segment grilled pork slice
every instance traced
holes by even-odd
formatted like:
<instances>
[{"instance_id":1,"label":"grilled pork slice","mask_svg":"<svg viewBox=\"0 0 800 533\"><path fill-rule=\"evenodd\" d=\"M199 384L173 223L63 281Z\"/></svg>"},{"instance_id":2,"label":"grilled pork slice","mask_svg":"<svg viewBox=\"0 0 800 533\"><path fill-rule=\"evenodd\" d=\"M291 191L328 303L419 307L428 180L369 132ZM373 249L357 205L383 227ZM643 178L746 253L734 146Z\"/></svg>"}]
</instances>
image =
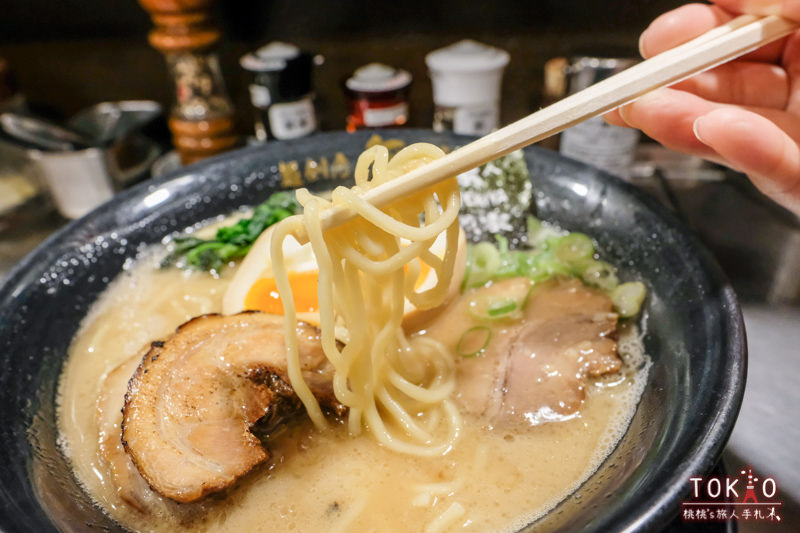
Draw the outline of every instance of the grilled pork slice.
<instances>
[{"instance_id":1,"label":"grilled pork slice","mask_svg":"<svg viewBox=\"0 0 800 533\"><path fill-rule=\"evenodd\" d=\"M141 512L145 512L154 495L147 483L142 477L130 457L123 448L121 436L122 411L125 390L130 379L147 350L147 348L110 371L104 379L96 405L96 422L98 430L100 456L108 463L117 492L122 500Z\"/></svg>"},{"instance_id":2,"label":"grilled pork slice","mask_svg":"<svg viewBox=\"0 0 800 533\"><path fill-rule=\"evenodd\" d=\"M164 496L180 502L190 502L227 487L269 456L250 428L265 416L273 422L288 413L296 412L301 407L287 376L283 317L258 313L242 313L230 316L210 315L198 317L184 324L168 340L153 343L129 383L123 412L122 443L139 471L152 488ZM335 399L332 389L333 370L324 355L317 330L299 321L297 329L301 370L306 382L323 407L341 413L344 409Z\"/></svg>"},{"instance_id":3,"label":"grilled pork slice","mask_svg":"<svg viewBox=\"0 0 800 533\"><path fill-rule=\"evenodd\" d=\"M588 376L596 376L619 371L621 367L615 338L617 319L608 296L573 280L547 283L534 287L524 304L520 316L490 321L491 335L484 351L473 357L458 357L457 375L458 381L456 397L463 411L476 416L493 426L513 427L534 425L551 420L562 420L578 411L585 397L585 381ZM484 299L511 297L520 299L532 286L526 278L512 278L465 294L447 309L429 329L428 333L456 351L460 337L470 327L487 324L486 320L478 320L470 312L470 303Z\"/></svg>"}]
</instances>

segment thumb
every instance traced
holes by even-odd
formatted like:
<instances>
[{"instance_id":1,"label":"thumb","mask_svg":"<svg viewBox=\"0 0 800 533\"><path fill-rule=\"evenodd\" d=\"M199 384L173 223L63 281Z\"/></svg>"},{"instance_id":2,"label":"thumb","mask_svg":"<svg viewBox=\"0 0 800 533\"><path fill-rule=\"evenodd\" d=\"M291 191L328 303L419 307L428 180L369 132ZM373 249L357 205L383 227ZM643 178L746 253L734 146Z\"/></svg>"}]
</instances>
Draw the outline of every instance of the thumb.
<instances>
[{"instance_id":1,"label":"thumb","mask_svg":"<svg viewBox=\"0 0 800 533\"><path fill-rule=\"evenodd\" d=\"M710 147L732 167L747 174L760 190L800 216L800 147L791 137L774 123L763 116L737 108L724 108L715 110L696 119L693 126L695 135L699 141Z\"/></svg>"}]
</instances>

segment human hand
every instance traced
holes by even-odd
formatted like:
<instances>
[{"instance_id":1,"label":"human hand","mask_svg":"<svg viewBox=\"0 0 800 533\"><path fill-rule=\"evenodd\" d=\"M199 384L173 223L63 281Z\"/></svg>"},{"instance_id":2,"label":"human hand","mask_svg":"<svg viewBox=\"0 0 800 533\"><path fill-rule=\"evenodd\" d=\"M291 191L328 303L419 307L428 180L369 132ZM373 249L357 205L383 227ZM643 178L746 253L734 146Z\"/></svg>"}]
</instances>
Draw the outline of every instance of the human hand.
<instances>
[{"instance_id":1,"label":"human hand","mask_svg":"<svg viewBox=\"0 0 800 533\"><path fill-rule=\"evenodd\" d=\"M745 173L760 190L800 216L800 31L719 67L667 88L645 95L636 101L604 116L609 123L637 128L669 148L715 161ZM640 37L640 52L647 58L683 43L743 13L762 14L778 14L800 22L800 0L713 0L715 5L688 4L658 17Z\"/></svg>"}]
</instances>

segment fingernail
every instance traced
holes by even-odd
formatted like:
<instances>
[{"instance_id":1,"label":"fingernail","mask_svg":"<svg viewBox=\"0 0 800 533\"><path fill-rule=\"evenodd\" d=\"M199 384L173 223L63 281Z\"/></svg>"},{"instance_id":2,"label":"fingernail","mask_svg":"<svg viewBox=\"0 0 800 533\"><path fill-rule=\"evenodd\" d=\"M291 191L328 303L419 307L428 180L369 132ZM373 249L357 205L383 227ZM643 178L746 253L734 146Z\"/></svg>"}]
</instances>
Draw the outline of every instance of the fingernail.
<instances>
[{"instance_id":1,"label":"fingernail","mask_svg":"<svg viewBox=\"0 0 800 533\"><path fill-rule=\"evenodd\" d=\"M625 123L630 125L630 123L627 116L626 117L627 113L630 104L618 108L618 112L620 117Z\"/></svg>"},{"instance_id":2,"label":"fingernail","mask_svg":"<svg viewBox=\"0 0 800 533\"><path fill-rule=\"evenodd\" d=\"M646 56L644 44L646 35L649 29L649 28L645 30L644 30L640 36L638 43L638 48L639 52L642 57L642 58L646 58L648 56Z\"/></svg>"},{"instance_id":3,"label":"fingernail","mask_svg":"<svg viewBox=\"0 0 800 533\"><path fill-rule=\"evenodd\" d=\"M705 117L706 116L701 116L696 119L693 124L693 132L696 138L702 143L707 144L703 137L702 130L702 123Z\"/></svg>"}]
</instances>

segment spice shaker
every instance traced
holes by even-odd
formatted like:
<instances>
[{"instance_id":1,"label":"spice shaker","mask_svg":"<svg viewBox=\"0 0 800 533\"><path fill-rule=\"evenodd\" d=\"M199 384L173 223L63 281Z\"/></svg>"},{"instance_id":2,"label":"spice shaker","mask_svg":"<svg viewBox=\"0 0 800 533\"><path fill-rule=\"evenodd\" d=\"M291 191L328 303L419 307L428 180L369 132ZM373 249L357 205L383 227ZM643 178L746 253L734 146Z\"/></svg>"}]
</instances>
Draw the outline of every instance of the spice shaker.
<instances>
[{"instance_id":1,"label":"spice shaker","mask_svg":"<svg viewBox=\"0 0 800 533\"><path fill-rule=\"evenodd\" d=\"M427 54L425 60L429 70L432 82L435 107L433 126L434 131L451 130L458 134L473 135L481 135L491 131L499 126L501 88L503 72L509 61L509 55L506 51L471 40L463 40L454 44Z\"/></svg>"},{"instance_id":2,"label":"spice shaker","mask_svg":"<svg viewBox=\"0 0 800 533\"><path fill-rule=\"evenodd\" d=\"M348 109L347 124L347 131L352 132L360 128L376 128L402 125L407 122L409 115L408 93L412 80L412 75L408 71L377 63L371 63L356 70L351 77L345 81L344 86Z\"/></svg>"},{"instance_id":3,"label":"spice shaker","mask_svg":"<svg viewBox=\"0 0 800 533\"><path fill-rule=\"evenodd\" d=\"M559 151L564 155L592 165L624 178L629 177L640 135L638 130L620 127L609 124L601 117L597 116L564 131L561 136ZM635 64L637 60L629 58L575 56L571 58L566 69L569 94L573 94L591 85L607 78Z\"/></svg>"},{"instance_id":4,"label":"spice shaker","mask_svg":"<svg viewBox=\"0 0 800 533\"><path fill-rule=\"evenodd\" d=\"M258 141L294 139L309 135L317 129L317 120L312 87L312 73L315 57L292 44L281 42L273 42L240 58L240 65L253 76L249 87L250 97L255 113L255 134Z\"/></svg>"}]
</instances>

